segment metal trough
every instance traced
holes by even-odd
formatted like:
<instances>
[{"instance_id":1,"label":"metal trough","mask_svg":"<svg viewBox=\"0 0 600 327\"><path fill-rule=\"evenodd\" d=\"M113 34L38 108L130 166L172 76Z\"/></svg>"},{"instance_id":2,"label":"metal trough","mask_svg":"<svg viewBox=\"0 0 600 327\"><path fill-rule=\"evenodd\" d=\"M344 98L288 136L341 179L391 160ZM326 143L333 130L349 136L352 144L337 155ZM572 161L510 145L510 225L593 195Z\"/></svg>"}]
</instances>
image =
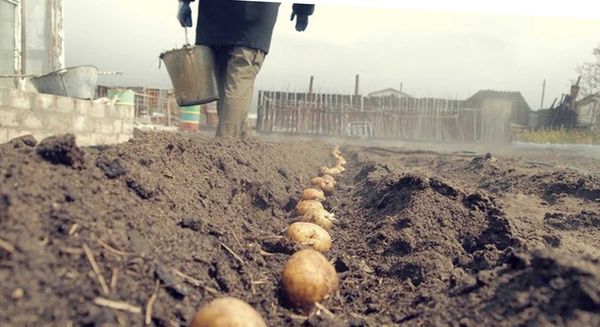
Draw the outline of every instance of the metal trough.
<instances>
[{"instance_id":1,"label":"metal trough","mask_svg":"<svg viewBox=\"0 0 600 327\"><path fill-rule=\"evenodd\" d=\"M96 90L98 78L98 69L93 66L77 66L59 70L43 75L31 78L31 81L39 93L51 94L53 95L78 98L83 99L94 99L96 94Z\"/></svg>"}]
</instances>

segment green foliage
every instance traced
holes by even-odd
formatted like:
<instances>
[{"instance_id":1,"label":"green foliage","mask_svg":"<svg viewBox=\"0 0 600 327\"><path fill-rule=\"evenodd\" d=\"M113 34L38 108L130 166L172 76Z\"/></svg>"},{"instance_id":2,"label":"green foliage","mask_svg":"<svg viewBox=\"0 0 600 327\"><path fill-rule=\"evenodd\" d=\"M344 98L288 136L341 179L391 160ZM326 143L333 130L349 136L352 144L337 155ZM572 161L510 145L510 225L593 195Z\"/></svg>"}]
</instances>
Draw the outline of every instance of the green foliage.
<instances>
[{"instance_id":1,"label":"green foliage","mask_svg":"<svg viewBox=\"0 0 600 327\"><path fill-rule=\"evenodd\" d=\"M549 144L600 144L600 133L596 133L586 130L577 130L558 129L554 130L524 131L520 131L516 133L514 138L516 141Z\"/></svg>"},{"instance_id":2,"label":"green foliage","mask_svg":"<svg viewBox=\"0 0 600 327\"><path fill-rule=\"evenodd\" d=\"M587 62L582 64L577 67L576 71L582 78L580 86L581 98L595 93L600 92L600 44L593 49L592 54L594 57L594 62Z\"/></svg>"}]
</instances>

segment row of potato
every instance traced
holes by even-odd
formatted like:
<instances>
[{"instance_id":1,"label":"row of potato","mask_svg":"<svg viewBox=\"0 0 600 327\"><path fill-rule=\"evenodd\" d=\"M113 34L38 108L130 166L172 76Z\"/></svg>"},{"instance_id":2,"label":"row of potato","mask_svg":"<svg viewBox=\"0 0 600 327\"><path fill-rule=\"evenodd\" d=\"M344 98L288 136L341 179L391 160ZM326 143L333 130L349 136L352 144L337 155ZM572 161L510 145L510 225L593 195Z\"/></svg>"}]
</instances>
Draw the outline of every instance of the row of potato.
<instances>
[{"instance_id":1,"label":"row of potato","mask_svg":"<svg viewBox=\"0 0 600 327\"><path fill-rule=\"evenodd\" d=\"M337 145L332 153L335 159L335 165L331 167L321 167L318 177L311 179L311 187L304 189L300 200L295 209L300 221L291 224L286 230L284 237L296 244L299 250L290 256L283 268L281 280L284 295L289 304L301 310L307 314L314 312L318 305L327 299L337 291L339 282L337 274L333 266L322 253L330 250L332 242L329 232L337 220L332 213L325 210L322 203L326 198L334 193L336 183L334 177L339 175L345 171L346 160L342 156ZM258 312L251 306L242 300L231 297L222 297L212 301L200 309L195 316L190 326L195 327L267 327L266 323Z\"/></svg>"}]
</instances>

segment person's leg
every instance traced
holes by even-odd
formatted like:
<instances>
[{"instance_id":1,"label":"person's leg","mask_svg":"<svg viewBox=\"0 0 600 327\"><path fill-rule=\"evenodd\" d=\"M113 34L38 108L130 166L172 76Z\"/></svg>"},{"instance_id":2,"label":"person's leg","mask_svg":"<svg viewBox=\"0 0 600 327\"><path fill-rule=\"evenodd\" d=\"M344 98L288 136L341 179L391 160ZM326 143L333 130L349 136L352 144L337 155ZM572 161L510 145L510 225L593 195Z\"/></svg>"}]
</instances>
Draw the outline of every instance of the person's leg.
<instances>
[{"instance_id":1,"label":"person's leg","mask_svg":"<svg viewBox=\"0 0 600 327\"><path fill-rule=\"evenodd\" d=\"M217 102L217 114L220 122L222 113L223 112L222 107L225 89L226 79L226 75L229 58L229 54L231 50L231 47L226 47L220 46L218 47L212 47L213 52L215 61L215 72L217 83L219 98Z\"/></svg>"},{"instance_id":2,"label":"person's leg","mask_svg":"<svg viewBox=\"0 0 600 327\"><path fill-rule=\"evenodd\" d=\"M242 47L233 47L230 52L224 79L224 89L221 95L219 117L219 122L217 130L217 137L222 137L226 136L239 137L243 136L249 109L251 105L255 79L261 68L265 57L265 53L259 50Z\"/></svg>"}]
</instances>

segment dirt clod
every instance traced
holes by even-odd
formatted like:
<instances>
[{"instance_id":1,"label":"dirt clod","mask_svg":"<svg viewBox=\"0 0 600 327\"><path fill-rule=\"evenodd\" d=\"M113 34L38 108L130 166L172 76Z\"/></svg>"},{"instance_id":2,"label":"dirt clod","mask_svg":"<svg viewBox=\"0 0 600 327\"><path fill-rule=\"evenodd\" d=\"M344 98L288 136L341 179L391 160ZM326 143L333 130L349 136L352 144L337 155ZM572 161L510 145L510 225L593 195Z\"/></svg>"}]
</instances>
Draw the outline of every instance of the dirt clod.
<instances>
[{"instance_id":1,"label":"dirt clod","mask_svg":"<svg viewBox=\"0 0 600 327\"><path fill-rule=\"evenodd\" d=\"M65 135L49 137L41 141L36 150L39 155L45 160L54 164L59 164L72 167L73 168L81 168L84 164L84 152L76 145L75 136L71 134L65 134Z\"/></svg>"},{"instance_id":2,"label":"dirt clod","mask_svg":"<svg viewBox=\"0 0 600 327\"><path fill-rule=\"evenodd\" d=\"M126 167L123 161L119 158L110 158L102 155L97 158L96 163L97 167L102 170L107 178L112 179L122 176L126 175L127 171Z\"/></svg>"},{"instance_id":3,"label":"dirt clod","mask_svg":"<svg viewBox=\"0 0 600 327\"><path fill-rule=\"evenodd\" d=\"M30 135L25 135L10 140L9 143L10 145L11 143L14 148L32 148L36 146L38 142L34 136Z\"/></svg>"},{"instance_id":4,"label":"dirt clod","mask_svg":"<svg viewBox=\"0 0 600 327\"><path fill-rule=\"evenodd\" d=\"M173 297L177 299L181 299L188 295L189 291L187 287L176 279L174 275L161 263L157 262L155 265L155 274L158 279L162 282L167 290Z\"/></svg>"}]
</instances>

